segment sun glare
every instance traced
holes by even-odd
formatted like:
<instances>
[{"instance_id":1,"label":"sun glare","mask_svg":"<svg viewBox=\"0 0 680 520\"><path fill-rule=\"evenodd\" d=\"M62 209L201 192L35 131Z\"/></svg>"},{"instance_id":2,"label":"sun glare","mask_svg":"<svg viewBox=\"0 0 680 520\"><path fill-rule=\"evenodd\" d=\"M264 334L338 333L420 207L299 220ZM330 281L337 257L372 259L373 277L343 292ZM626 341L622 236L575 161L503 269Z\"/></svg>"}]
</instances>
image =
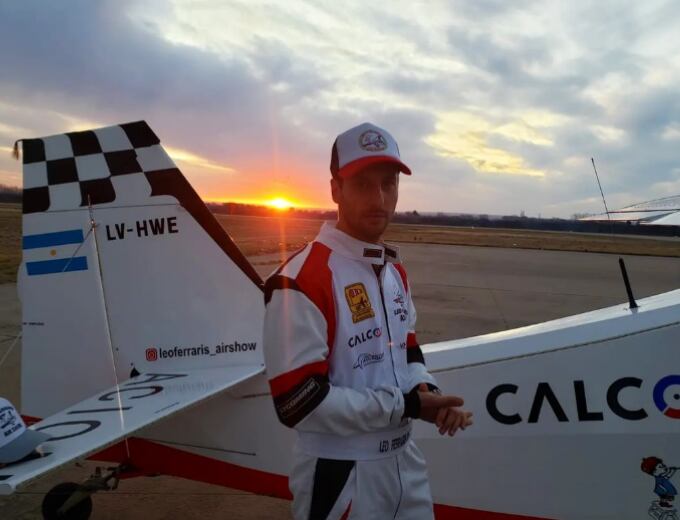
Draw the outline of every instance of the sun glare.
<instances>
[{"instance_id":1,"label":"sun glare","mask_svg":"<svg viewBox=\"0 0 680 520\"><path fill-rule=\"evenodd\" d=\"M289 209L292 205L292 203L286 199L282 197L277 197L266 202L267 205L271 207L276 209L281 210Z\"/></svg>"}]
</instances>

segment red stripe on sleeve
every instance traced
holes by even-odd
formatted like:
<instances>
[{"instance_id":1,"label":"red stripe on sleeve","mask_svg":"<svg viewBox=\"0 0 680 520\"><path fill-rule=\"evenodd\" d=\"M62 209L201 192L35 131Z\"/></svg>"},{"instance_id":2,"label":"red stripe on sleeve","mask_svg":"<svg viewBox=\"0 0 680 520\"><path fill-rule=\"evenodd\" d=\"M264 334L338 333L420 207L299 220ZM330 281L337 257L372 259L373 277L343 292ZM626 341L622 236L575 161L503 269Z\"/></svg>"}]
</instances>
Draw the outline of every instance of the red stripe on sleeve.
<instances>
[{"instance_id":1,"label":"red stripe on sleeve","mask_svg":"<svg viewBox=\"0 0 680 520\"><path fill-rule=\"evenodd\" d=\"M347 508L340 519L341 520L347 520L351 511L351 509L352 503L351 500Z\"/></svg>"},{"instance_id":2,"label":"red stripe on sleeve","mask_svg":"<svg viewBox=\"0 0 680 520\"><path fill-rule=\"evenodd\" d=\"M312 375L317 375L328 376L328 362L324 360L317 362L308 364L275 377L269 381L272 396L276 397L285 393L307 380Z\"/></svg>"},{"instance_id":3,"label":"red stripe on sleeve","mask_svg":"<svg viewBox=\"0 0 680 520\"><path fill-rule=\"evenodd\" d=\"M417 341L415 332L409 332L407 335L407 348L409 348L418 347L419 345L418 341Z\"/></svg>"},{"instance_id":4,"label":"red stripe on sleeve","mask_svg":"<svg viewBox=\"0 0 680 520\"><path fill-rule=\"evenodd\" d=\"M327 343L330 354L335 337L336 323L335 308L332 284L332 274L327 262L332 251L328 247L318 242L314 242L310 252L303 266L295 280L302 292L314 303L324 316L327 324Z\"/></svg>"},{"instance_id":5,"label":"red stripe on sleeve","mask_svg":"<svg viewBox=\"0 0 680 520\"><path fill-rule=\"evenodd\" d=\"M406 293L408 293L409 289L406 272L404 268L401 264L393 264L399 273L403 283Z\"/></svg>"}]
</instances>

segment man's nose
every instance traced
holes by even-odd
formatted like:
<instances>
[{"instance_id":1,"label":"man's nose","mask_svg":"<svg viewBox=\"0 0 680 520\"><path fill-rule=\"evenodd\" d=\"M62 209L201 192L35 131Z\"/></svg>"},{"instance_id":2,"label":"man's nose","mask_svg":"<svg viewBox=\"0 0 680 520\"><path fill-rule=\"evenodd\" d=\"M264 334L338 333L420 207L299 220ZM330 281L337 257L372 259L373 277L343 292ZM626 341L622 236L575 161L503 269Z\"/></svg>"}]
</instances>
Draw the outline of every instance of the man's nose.
<instances>
[{"instance_id":1,"label":"man's nose","mask_svg":"<svg viewBox=\"0 0 680 520\"><path fill-rule=\"evenodd\" d=\"M379 184L372 187L370 191L370 195L371 201L382 206L384 202L385 198L385 194L382 186Z\"/></svg>"}]
</instances>

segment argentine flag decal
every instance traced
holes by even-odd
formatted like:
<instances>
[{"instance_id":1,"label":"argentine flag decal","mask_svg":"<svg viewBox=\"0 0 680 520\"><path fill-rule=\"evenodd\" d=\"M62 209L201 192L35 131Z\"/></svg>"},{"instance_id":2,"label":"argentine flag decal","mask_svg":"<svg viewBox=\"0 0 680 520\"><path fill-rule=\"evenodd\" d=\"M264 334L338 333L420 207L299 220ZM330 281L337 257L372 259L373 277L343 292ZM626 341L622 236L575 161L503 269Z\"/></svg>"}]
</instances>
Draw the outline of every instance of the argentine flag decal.
<instances>
[{"instance_id":1,"label":"argentine flag decal","mask_svg":"<svg viewBox=\"0 0 680 520\"><path fill-rule=\"evenodd\" d=\"M88 270L87 256L75 256L80 247L84 241L84 236L81 228L63 231L23 236L23 246L26 269L29 276Z\"/></svg>"}]
</instances>

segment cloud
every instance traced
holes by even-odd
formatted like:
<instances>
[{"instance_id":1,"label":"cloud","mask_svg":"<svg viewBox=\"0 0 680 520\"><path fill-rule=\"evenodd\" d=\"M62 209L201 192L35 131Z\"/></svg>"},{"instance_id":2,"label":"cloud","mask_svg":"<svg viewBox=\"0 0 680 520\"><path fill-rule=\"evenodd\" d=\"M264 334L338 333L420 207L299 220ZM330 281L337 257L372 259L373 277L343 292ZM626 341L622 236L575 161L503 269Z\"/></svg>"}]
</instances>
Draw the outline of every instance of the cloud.
<instances>
[{"instance_id":1,"label":"cloud","mask_svg":"<svg viewBox=\"0 0 680 520\"><path fill-rule=\"evenodd\" d=\"M398 0L390 4L289 2L153 0L43 2L31 0L0 4L0 44L9 51L0 56L0 136L9 140L146 118L169 148L182 152L181 168L202 195L224 199L287 196L312 205L331 205L327 194L329 151L334 135L367 119L387 128L398 138L403 157L414 169L414 177L404 180L401 201L405 209L569 215L577 211L598 211L589 159L596 157L609 197L626 205L676 187L677 141L680 134L680 58L675 51L680 41L675 25L680 7L655 0L621 9L615 1L560 3L438 0L423 4ZM0 155L0 171L15 171L18 164Z\"/></svg>"},{"instance_id":2,"label":"cloud","mask_svg":"<svg viewBox=\"0 0 680 520\"><path fill-rule=\"evenodd\" d=\"M526 118L509 114L493 116L469 112L449 112L439 116L435 132L426 137L426 143L441 156L459 159L466 162L478 172L499 174L522 175L541 177L546 176L546 171L530 167L519 153L512 150L517 148L515 144L529 145L535 147L551 147L555 144L549 134L544 130L564 118L543 113L528 113ZM495 140L499 145L493 146Z\"/></svg>"},{"instance_id":3,"label":"cloud","mask_svg":"<svg viewBox=\"0 0 680 520\"><path fill-rule=\"evenodd\" d=\"M125 14L134 3L80 1L64 5L29 2L3 4L1 15L10 29L0 34L2 48L21 49L18 53L6 53L0 60L2 68L13 72L0 78L3 105L12 105L11 118L35 136L146 118L168 146L186 150L202 161L184 160L185 171L192 180L200 180L199 170L225 164L251 175L242 176L231 183L235 191L250 190L254 194L260 186L276 183L276 148L287 150L295 144L297 134L279 114L287 99L299 99L324 83L292 65L283 48L279 52L273 42L259 44L252 58L265 71L259 74L246 59L224 57L205 49L167 42L148 25L132 23ZM295 166L283 158L281 162L294 171ZM277 84L289 86L277 91Z\"/></svg>"},{"instance_id":4,"label":"cloud","mask_svg":"<svg viewBox=\"0 0 680 520\"><path fill-rule=\"evenodd\" d=\"M610 126L602 125L594 125L590 127L590 131L601 141L608 143L614 143L621 142L626 136L626 132L622 129Z\"/></svg>"},{"instance_id":5,"label":"cloud","mask_svg":"<svg viewBox=\"0 0 680 520\"><path fill-rule=\"evenodd\" d=\"M661 138L666 141L675 141L680 140L680 123L672 123L663 128L662 135L661 133Z\"/></svg>"},{"instance_id":6,"label":"cloud","mask_svg":"<svg viewBox=\"0 0 680 520\"><path fill-rule=\"evenodd\" d=\"M222 173L235 173L235 169L196 155L186 150L181 149L168 146L164 146L165 150L172 159L181 165L189 165Z\"/></svg>"}]
</instances>

